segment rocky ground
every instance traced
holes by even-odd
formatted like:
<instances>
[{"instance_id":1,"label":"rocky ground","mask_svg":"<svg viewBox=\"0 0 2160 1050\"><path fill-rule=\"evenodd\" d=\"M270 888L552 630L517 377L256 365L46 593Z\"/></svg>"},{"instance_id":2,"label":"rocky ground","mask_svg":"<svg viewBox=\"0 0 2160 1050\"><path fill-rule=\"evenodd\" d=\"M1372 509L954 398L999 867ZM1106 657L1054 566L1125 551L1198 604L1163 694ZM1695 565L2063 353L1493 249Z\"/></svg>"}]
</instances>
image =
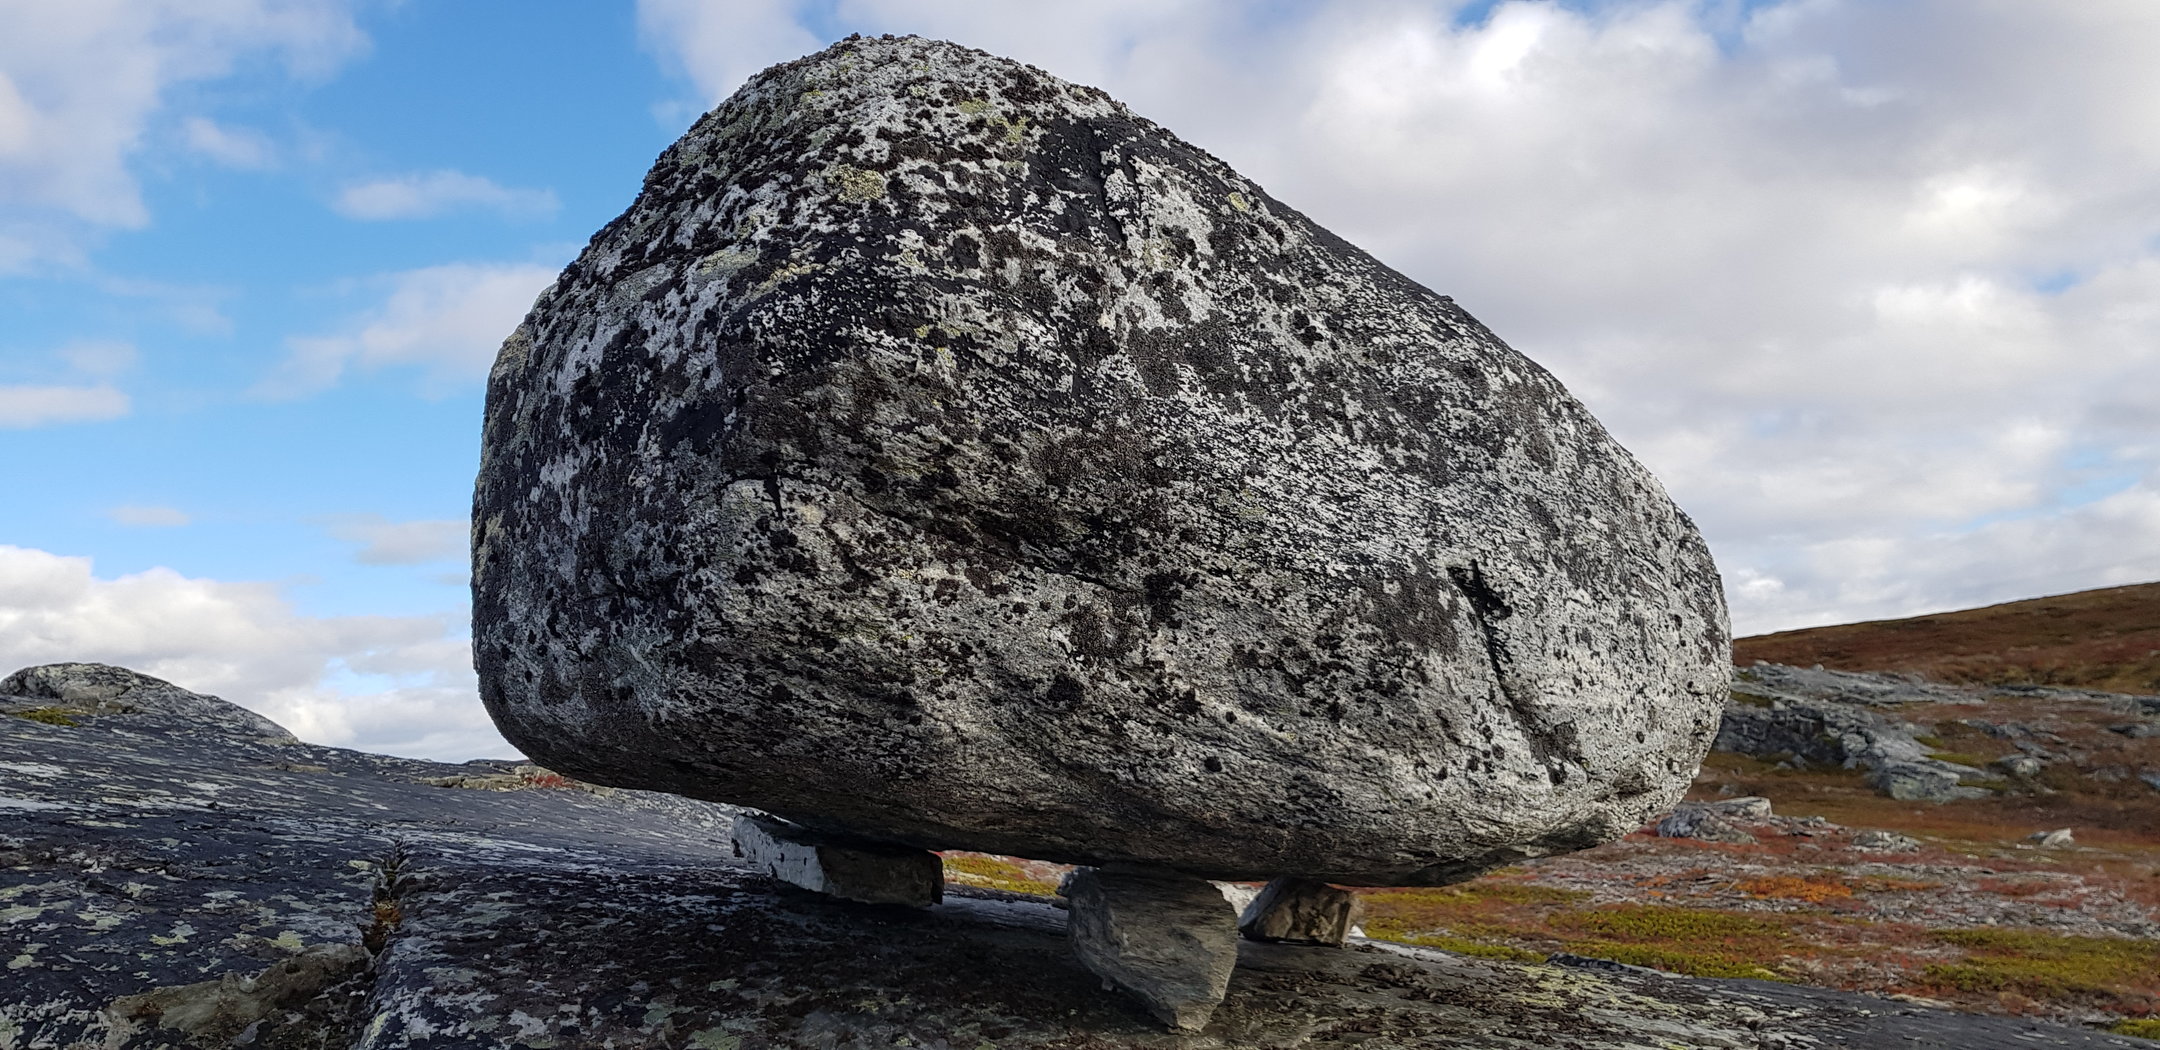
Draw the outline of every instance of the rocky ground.
<instances>
[{"instance_id":1,"label":"rocky ground","mask_svg":"<svg viewBox=\"0 0 2160 1050\"><path fill-rule=\"evenodd\" d=\"M1100 1047L2136 1047L2144 1042L2022 1018L1989 1017L1769 980L1683 978L1562 953L1542 962L1371 940L1340 950L1245 944L1227 1000L1204 1033L1170 1034L1088 975L1067 952L1057 899L957 884L946 903L926 911L856 906L783 889L742 869L724 846L730 811L663 796L592 790L510 763L448 766L304 745L251 718L218 718L203 698L139 690L121 697L0 697L0 1048L201 1046L322 1047ZM1592 914L1599 890L1573 888L1557 866L1442 891L1484 901L1585 893ZM1034 888L1044 866L956 856L957 879ZM1616 856L1688 849L1709 864L1730 848L1642 840L1609 847ZM1373 931L1411 940L1417 932L1384 926L1387 890L1374 892Z\"/></svg>"},{"instance_id":2,"label":"rocky ground","mask_svg":"<svg viewBox=\"0 0 2160 1050\"><path fill-rule=\"evenodd\" d=\"M1709 810L1690 837L1664 837L1654 827L1603 847L1528 864L1457 888L1372 893L1374 931L1471 951L1588 954L1695 974L1742 975L1914 997L2004 1015L2039 1016L2160 1035L2160 893L2160 698L2034 687L1953 687L1896 677L1765 666L1743 671L1720 747L1750 745L1730 729L1774 715L1795 726L1832 724L1788 750L1713 751L1689 797L1734 811ZM1965 772L1929 797L1901 798L1867 762L1905 754L1897 740L1916 743L1924 763Z\"/></svg>"},{"instance_id":3,"label":"rocky ground","mask_svg":"<svg viewBox=\"0 0 2160 1050\"><path fill-rule=\"evenodd\" d=\"M2160 1035L2160 698L2061 688L1955 686L1908 677L1762 665L1742 671L1723 731L1680 814L1603 847L1528 863L1452 888L1365 891L1368 934L1478 956L1532 961L1557 955L1595 958L1702 976L1745 977L1870 992L2003 1015L2037 1017ZM1060 868L970 856L947 859L956 877L985 885L1047 892Z\"/></svg>"}]
</instances>

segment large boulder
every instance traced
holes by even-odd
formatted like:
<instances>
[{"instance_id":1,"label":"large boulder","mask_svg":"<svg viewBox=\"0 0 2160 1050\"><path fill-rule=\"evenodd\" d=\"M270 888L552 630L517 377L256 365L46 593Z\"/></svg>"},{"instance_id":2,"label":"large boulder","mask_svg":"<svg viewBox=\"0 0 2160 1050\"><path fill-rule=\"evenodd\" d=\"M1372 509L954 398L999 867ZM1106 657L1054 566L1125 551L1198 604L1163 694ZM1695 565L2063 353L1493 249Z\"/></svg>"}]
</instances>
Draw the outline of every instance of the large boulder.
<instances>
[{"instance_id":1,"label":"large boulder","mask_svg":"<svg viewBox=\"0 0 2160 1050\"><path fill-rule=\"evenodd\" d=\"M492 372L474 518L475 653L485 701L506 736L545 766L585 780L751 805L805 825L901 844L1163 868L1228 880L1291 876L1348 884L1436 883L1621 836L1676 800L1713 736L1731 670L1721 587L1705 543L1652 477L1544 370L1513 351L1459 307L1327 232L1212 157L1093 90L951 43L859 38L760 74L661 156L633 207L597 234L506 342Z\"/></svg>"}]
</instances>

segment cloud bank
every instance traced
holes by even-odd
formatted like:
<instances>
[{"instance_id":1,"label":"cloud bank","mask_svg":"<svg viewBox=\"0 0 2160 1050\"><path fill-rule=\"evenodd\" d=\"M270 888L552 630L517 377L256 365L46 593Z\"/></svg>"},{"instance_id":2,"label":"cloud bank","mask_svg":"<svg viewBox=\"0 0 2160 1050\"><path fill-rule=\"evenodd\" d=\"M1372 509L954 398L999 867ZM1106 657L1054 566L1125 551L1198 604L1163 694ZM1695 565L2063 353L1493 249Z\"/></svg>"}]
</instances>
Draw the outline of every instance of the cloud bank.
<instances>
[{"instance_id":1,"label":"cloud bank","mask_svg":"<svg viewBox=\"0 0 2160 1050\"><path fill-rule=\"evenodd\" d=\"M553 282L557 269L542 265L458 263L394 273L375 282L388 290L379 305L349 320L343 328L328 334L290 338L288 358L256 388L259 395L275 398L303 396L332 386L353 366L371 370L387 366L413 366L422 373L422 391L439 394L485 376L502 341L520 323L540 291Z\"/></svg>"},{"instance_id":2,"label":"cloud bank","mask_svg":"<svg viewBox=\"0 0 2160 1050\"><path fill-rule=\"evenodd\" d=\"M335 538L360 546L354 557L361 563L373 565L411 565L448 560L462 560L467 552L469 526L465 520L427 520L391 521L378 514L361 514L346 517L329 523L329 530Z\"/></svg>"},{"instance_id":3,"label":"cloud bank","mask_svg":"<svg viewBox=\"0 0 2160 1050\"><path fill-rule=\"evenodd\" d=\"M492 210L511 217L551 214L560 206L552 191L506 188L487 178L447 170L362 181L345 186L334 199L333 208L348 218L371 221L427 218L466 208Z\"/></svg>"},{"instance_id":4,"label":"cloud bank","mask_svg":"<svg viewBox=\"0 0 2160 1050\"><path fill-rule=\"evenodd\" d=\"M276 720L308 741L388 753L449 760L513 755L480 707L466 643L449 616L307 616L296 611L275 585L196 579L163 568L111 578L97 577L90 559L0 544L0 675L24 666L60 661L94 661L126 666L199 692L215 694Z\"/></svg>"}]
</instances>

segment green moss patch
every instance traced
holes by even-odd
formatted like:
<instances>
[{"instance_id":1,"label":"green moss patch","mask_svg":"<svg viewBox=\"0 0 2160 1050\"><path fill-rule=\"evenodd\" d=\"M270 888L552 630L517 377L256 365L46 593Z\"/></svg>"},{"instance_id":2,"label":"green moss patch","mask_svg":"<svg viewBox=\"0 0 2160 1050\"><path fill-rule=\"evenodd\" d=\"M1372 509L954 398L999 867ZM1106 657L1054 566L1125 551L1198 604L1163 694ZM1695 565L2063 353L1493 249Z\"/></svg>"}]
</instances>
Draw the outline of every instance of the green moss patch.
<instances>
[{"instance_id":1,"label":"green moss patch","mask_svg":"<svg viewBox=\"0 0 2160 1050\"><path fill-rule=\"evenodd\" d=\"M1548 958L1545 954L1504 944L1494 944L1441 933L1410 933L1402 931L1395 923L1373 922L1365 925L1368 936L1405 944L1434 948L1459 955L1531 963L1542 963Z\"/></svg>"},{"instance_id":2,"label":"green moss patch","mask_svg":"<svg viewBox=\"0 0 2160 1050\"><path fill-rule=\"evenodd\" d=\"M1743 957L1728 953L1694 951L1677 947L1597 941L1570 944L1569 949L1573 954L1699 977L1736 978L1783 981L1788 979Z\"/></svg>"},{"instance_id":3,"label":"green moss patch","mask_svg":"<svg viewBox=\"0 0 2160 1050\"><path fill-rule=\"evenodd\" d=\"M962 853L942 856L947 880L960 884L1015 893L1047 896L1056 894L1057 887L1054 882L1035 876L1018 864L1005 858L983 854Z\"/></svg>"},{"instance_id":4,"label":"green moss patch","mask_svg":"<svg viewBox=\"0 0 2160 1050\"><path fill-rule=\"evenodd\" d=\"M2151 993L2160 982L2160 942L2122 938L2071 936L2024 930L1976 929L1937 931L1937 940L1966 949L1964 960L1927 966L1923 979L1962 992L1989 993L2011 992L2035 998L2054 999L2072 997L2093 1000L2111 1000Z\"/></svg>"},{"instance_id":5,"label":"green moss patch","mask_svg":"<svg viewBox=\"0 0 2160 1050\"><path fill-rule=\"evenodd\" d=\"M44 724L57 726L72 727L81 724L72 716L74 713L61 708L51 707L41 707L22 711L10 712L17 717Z\"/></svg>"},{"instance_id":6,"label":"green moss patch","mask_svg":"<svg viewBox=\"0 0 2160 1050\"><path fill-rule=\"evenodd\" d=\"M1789 935L1790 924L1773 917L1689 908L1639 905L1624 905L1566 914L1555 918L1551 924L1557 930L1637 941L1727 942L1765 938L1781 938Z\"/></svg>"},{"instance_id":7,"label":"green moss patch","mask_svg":"<svg viewBox=\"0 0 2160 1050\"><path fill-rule=\"evenodd\" d=\"M2156 1040L2160 1040L2160 1019L2150 1018L2126 1019L2118 1022L2108 1030L2113 1034Z\"/></svg>"},{"instance_id":8,"label":"green moss patch","mask_svg":"<svg viewBox=\"0 0 2160 1050\"><path fill-rule=\"evenodd\" d=\"M1781 914L1736 913L1669 906L1629 905L1584 908L1588 893L1514 881L1494 881L1437 888L1366 891L1368 936L1482 957L1529 961L1557 951L1698 976L1785 980L1764 962L1808 951L1796 930L1814 920Z\"/></svg>"}]
</instances>

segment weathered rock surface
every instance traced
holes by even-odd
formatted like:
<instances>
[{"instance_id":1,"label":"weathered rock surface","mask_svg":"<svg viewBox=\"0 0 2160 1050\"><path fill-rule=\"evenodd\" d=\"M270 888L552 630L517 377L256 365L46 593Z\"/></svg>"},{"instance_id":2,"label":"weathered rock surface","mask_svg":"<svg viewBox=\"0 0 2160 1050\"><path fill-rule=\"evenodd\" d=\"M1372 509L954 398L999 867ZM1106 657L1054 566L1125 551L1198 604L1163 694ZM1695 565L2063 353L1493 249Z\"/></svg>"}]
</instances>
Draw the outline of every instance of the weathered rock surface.
<instances>
[{"instance_id":1,"label":"weathered rock surface","mask_svg":"<svg viewBox=\"0 0 2160 1050\"><path fill-rule=\"evenodd\" d=\"M1152 873L1112 871L1083 867L1072 872L1060 890L1069 902L1068 936L1077 959L1106 982L1135 996L1153 1016L1176 1030L1202 1029L1227 990L1238 956L1237 914L1219 890L1205 880Z\"/></svg>"},{"instance_id":2,"label":"weathered rock surface","mask_svg":"<svg viewBox=\"0 0 2160 1050\"><path fill-rule=\"evenodd\" d=\"M1270 882L1239 913L1238 930L1244 938L1260 941L1335 946L1343 946L1362 916L1362 903L1356 895L1324 883L1282 877Z\"/></svg>"},{"instance_id":3,"label":"weathered rock surface","mask_svg":"<svg viewBox=\"0 0 2160 1050\"><path fill-rule=\"evenodd\" d=\"M489 1050L539 1046L822 1047L1178 1048L1194 1045L1100 988L1066 949L1065 913L1048 904L954 894L932 910L871 909L803 894L776 894L726 848L731 811L666 795L568 790L466 791L425 784L462 768L292 743L159 711L87 713L69 727L9 715L50 706L50 698L0 697L0 1047L181 1046L181 1031L119 1014L147 1003L228 1004L228 1019L251 1014L264 993L275 1004L254 1028L250 1047ZM1202 1037L1223 1046L1627 1050L1645 1047L1740 1048L2080 1047L2131 1050L2152 1044L2026 1020L1974 1016L1805 987L1512 964L1360 941L1339 952L1244 942L1227 994ZM380 927L374 891L393 840L411 853L391 882L398 923ZM339 983L333 963L376 935L382 948L356 977ZM294 1005L284 993L327 976L317 997Z\"/></svg>"},{"instance_id":4,"label":"weathered rock surface","mask_svg":"<svg viewBox=\"0 0 2160 1050\"><path fill-rule=\"evenodd\" d=\"M927 907L938 903L943 897L943 869L939 856L928 851L864 841L811 830L760 813L737 819L732 838L734 853L753 869L801 888L860 903Z\"/></svg>"},{"instance_id":5,"label":"weathered rock surface","mask_svg":"<svg viewBox=\"0 0 2160 1050\"><path fill-rule=\"evenodd\" d=\"M476 657L486 701L506 735L541 763L582 779L752 805L795 821L933 849L962 848L1080 863L1126 862L1233 880L1291 875L1349 883L1435 883L1620 836L1676 799L1709 742L1730 672L1721 586L1704 543L1658 485L1546 371L1515 353L1460 308L1333 236L1216 160L1101 94L984 53L922 39L858 39L760 74L660 157L634 206L598 234L506 343L492 373L474 519Z\"/></svg>"},{"instance_id":6,"label":"weathered rock surface","mask_svg":"<svg viewBox=\"0 0 2160 1050\"><path fill-rule=\"evenodd\" d=\"M363 978L373 958L361 944L325 944L303 948L290 957L276 961L257 974L227 972L218 978L189 985L162 987L115 1000L105 1012L114 1027L107 1041L125 1041L137 1032L161 1039L168 1030L183 1040L200 1046L249 1045L273 1041L264 1039L264 1022L286 1029L299 1027L286 1018L293 1014L317 1026L350 1025L356 1004L350 1001L365 993ZM345 985L342 998L331 992Z\"/></svg>"}]
</instances>

